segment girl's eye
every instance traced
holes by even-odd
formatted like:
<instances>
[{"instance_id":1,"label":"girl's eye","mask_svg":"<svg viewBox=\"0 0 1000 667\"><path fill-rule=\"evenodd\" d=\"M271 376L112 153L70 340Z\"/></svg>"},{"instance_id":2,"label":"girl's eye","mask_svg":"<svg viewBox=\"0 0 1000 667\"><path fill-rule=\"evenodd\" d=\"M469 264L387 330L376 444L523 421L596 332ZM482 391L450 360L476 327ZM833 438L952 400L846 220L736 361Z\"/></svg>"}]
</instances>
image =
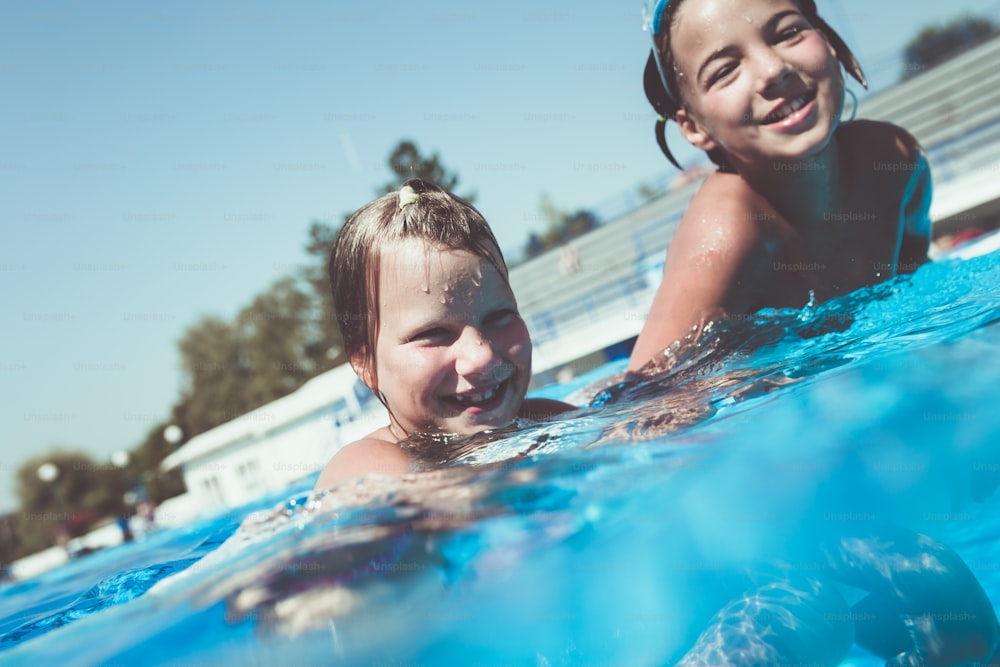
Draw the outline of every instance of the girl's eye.
<instances>
[{"instance_id":1,"label":"girl's eye","mask_svg":"<svg viewBox=\"0 0 1000 667\"><path fill-rule=\"evenodd\" d=\"M713 72L710 76L707 83L711 86L728 77L736 69L736 65L732 63L728 63Z\"/></svg>"},{"instance_id":2,"label":"girl's eye","mask_svg":"<svg viewBox=\"0 0 1000 667\"><path fill-rule=\"evenodd\" d=\"M804 31L806 30L807 26L801 24L797 24L780 31L778 35L778 41L793 41L801 36Z\"/></svg>"},{"instance_id":3,"label":"girl's eye","mask_svg":"<svg viewBox=\"0 0 1000 667\"><path fill-rule=\"evenodd\" d=\"M442 339L448 335L448 330L442 327L436 327L422 331L414 335L409 339L412 341L433 341Z\"/></svg>"},{"instance_id":4,"label":"girl's eye","mask_svg":"<svg viewBox=\"0 0 1000 667\"><path fill-rule=\"evenodd\" d=\"M505 309L489 314L486 318L485 322L489 325L497 328L507 326L517 316L517 312L511 309Z\"/></svg>"}]
</instances>

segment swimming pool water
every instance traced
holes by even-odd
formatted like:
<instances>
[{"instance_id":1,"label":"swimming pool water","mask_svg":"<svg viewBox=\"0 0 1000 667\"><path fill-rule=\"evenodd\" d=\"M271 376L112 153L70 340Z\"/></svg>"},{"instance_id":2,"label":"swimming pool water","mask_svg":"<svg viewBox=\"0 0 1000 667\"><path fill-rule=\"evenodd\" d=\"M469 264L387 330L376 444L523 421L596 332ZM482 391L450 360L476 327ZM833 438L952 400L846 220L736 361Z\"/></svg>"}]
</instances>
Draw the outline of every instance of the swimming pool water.
<instances>
[{"instance_id":1,"label":"swimming pool water","mask_svg":"<svg viewBox=\"0 0 1000 667\"><path fill-rule=\"evenodd\" d=\"M445 467L397 481L372 479L313 496L309 482L234 511L83 558L31 581L5 586L0 597L0 663L7 665L253 664L480 665L659 665L673 663L711 623L712 616L750 582L763 584L823 580L830 572L815 547L834 536L886 525L924 534L956 550L996 604L1000 599L999 500L993 490L1000 477L1000 302L1000 252L983 257L930 264L915 274L803 311L765 311L753 319L716 324L695 343L676 350L662 372L642 382L611 384L593 398L595 406L550 424L533 424L467 440L431 444L427 460ZM850 665L883 664L856 646L845 655L825 621L854 621L845 607L801 608L801 634L815 645L830 641L830 655ZM572 385L544 389L538 394L581 398L588 383L623 369L619 361ZM838 597L865 595L839 583ZM784 608L764 606L757 615L784 613Z\"/></svg>"}]
</instances>

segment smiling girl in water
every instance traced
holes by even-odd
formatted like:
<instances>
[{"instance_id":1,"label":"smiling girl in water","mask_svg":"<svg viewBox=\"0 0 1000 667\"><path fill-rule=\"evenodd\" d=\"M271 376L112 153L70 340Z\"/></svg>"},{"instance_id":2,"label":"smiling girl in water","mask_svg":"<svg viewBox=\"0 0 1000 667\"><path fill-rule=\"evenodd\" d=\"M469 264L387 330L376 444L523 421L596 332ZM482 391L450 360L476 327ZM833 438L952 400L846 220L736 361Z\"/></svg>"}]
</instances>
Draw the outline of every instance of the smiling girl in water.
<instances>
[{"instance_id":1,"label":"smiling girl in water","mask_svg":"<svg viewBox=\"0 0 1000 667\"><path fill-rule=\"evenodd\" d=\"M660 117L656 130L659 146L676 166L664 136L666 120L675 120L685 140L707 153L719 169L707 178L689 205L670 243L662 282L630 359L629 370L637 370L717 313L741 315L765 308L803 307L812 298L829 299L913 270L926 261L930 238L929 206L932 185L928 165L915 139L903 129L887 123L870 121L841 122L846 90L841 65L863 85L867 85L860 66L842 39L818 16L814 0L659 0L647 23L654 42L644 75L645 93Z\"/></svg>"},{"instance_id":2,"label":"smiling girl in water","mask_svg":"<svg viewBox=\"0 0 1000 667\"><path fill-rule=\"evenodd\" d=\"M879 121L840 121L846 101L843 68L862 85L867 85L859 63L841 38L818 15L814 0L658 0L647 20L653 43L643 79L647 97L660 117L656 129L658 143L670 161L679 166L666 144L665 123L673 119L687 142L706 152L718 169L706 179L690 203L669 245L662 281L628 363L630 372L664 359L663 351L717 315L744 316L763 308L799 308L814 299L829 299L916 269L927 260L930 238L931 177L927 161L915 139L904 129ZM995 655L1000 629L992 605L971 571L953 551L932 539L895 526L874 522L831 532L822 544L826 568L818 583L833 582L864 592L848 613L838 617L824 601L788 602L786 625L756 601L768 587L723 608L679 665L775 664L761 655L788 653L786 640L810 642L799 628L808 617L848 620L856 642L893 664L958 664ZM804 653L814 663L836 662L838 627L816 623L816 632L830 643L830 655Z\"/></svg>"},{"instance_id":3,"label":"smiling girl in water","mask_svg":"<svg viewBox=\"0 0 1000 667\"><path fill-rule=\"evenodd\" d=\"M388 409L390 423L338 452L322 472L315 486L322 489L342 480L368 473L399 475L410 470L410 458L397 444L414 434L472 434L510 424L517 417L541 418L569 410L573 406L546 399L524 399L531 375L531 342L510 287L505 260L487 223L473 206L427 181L414 179L353 213L337 235L329 267L335 310L349 361L360 378Z\"/></svg>"}]
</instances>

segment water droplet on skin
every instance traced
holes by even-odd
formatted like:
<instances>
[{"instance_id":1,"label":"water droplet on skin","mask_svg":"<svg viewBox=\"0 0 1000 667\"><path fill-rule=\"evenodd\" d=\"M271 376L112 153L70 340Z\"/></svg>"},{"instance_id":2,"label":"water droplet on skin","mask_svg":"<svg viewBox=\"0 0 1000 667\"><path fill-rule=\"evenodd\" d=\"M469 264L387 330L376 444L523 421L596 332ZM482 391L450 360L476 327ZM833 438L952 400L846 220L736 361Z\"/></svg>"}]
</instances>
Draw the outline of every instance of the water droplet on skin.
<instances>
[{"instance_id":1,"label":"water droplet on skin","mask_svg":"<svg viewBox=\"0 0 1000 667\"><path fill-rule=\"evenodd\" d=\"M429 291L428 286L425 282L424 284L421 284L420 288L424 293L428 293Z\"/></svg>"},{"instance_id":2,"label":"water droplet on skin","mask_svg":"<svg viewBox=\"0 0 1000 667\"><path fill-rule=\"evenodd\" d=\"M439 299L440 303L444 304L446 303L446 299L444 295L441 295Z\"/></svg>"},{"instance_id":3,"label":"water droplet on skin","mask_svg":"<svg viewBox=\"0 0 1000 667\"><path fill-rule=\"evenodd\" d=\"M754 21L753 20L750 16L746 15L744 15L743 18L747 23L751 23Z\"/></svg>"}]
</instances>

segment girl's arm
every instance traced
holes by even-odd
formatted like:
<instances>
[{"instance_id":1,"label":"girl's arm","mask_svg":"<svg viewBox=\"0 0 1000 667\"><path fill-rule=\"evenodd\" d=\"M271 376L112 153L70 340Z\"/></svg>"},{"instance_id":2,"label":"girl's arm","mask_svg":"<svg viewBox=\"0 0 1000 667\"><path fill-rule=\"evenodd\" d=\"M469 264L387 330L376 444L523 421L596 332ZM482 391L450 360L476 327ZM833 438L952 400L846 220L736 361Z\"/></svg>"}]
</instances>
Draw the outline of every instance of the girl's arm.
<instances>
[{"instance_id":1,"label":"girl's arm","mask_svg":"<svg viewBox=\"0 0 1000 667\"><path fill-rule=\"evenodd\" d=\"M747 312L760 295L775 251L762 232L766 222L770 206L748 191L739 177L728 174L712 174L691 202L669 246L662 280L632 352L628 366L629 371L637 371L674 342L682 339L694 329L720 314Z\"/></svg>"},{"instance_id":2,"label":"girl's arm","mask_svg":"<svg viewBox=\"0 0 1000 667\"><path fill-rule=\"evenodd\" d=\"M903 198L901 208L901 235L898 265L898 273L911 273L928 260L928 255L931 239L931 220L929 214L932 197L932 182L929 164L924 153L913 139L913 147L915 163L914 169Z\"/></svg>"},{"instance_id":3,"label":"girl's arm","mask_svg":"<svg viewBox=\"0 0 1000 667\"><path fill-rule=\"evenodd\" d=\"M851 144L863 147L864 160L902 164L907 167L895 173L883 174L879 185L881 196L887 196L888 191L901 193L895 232L898 237L896 255L896 273L911 273L928 261L928 254L931 238L931 222L929 214L933 191L930 167L926 156L915 137L902 127L883 121L859 120L845 126L844 130L852 130Z\"/></svg>"}]
</instances>

